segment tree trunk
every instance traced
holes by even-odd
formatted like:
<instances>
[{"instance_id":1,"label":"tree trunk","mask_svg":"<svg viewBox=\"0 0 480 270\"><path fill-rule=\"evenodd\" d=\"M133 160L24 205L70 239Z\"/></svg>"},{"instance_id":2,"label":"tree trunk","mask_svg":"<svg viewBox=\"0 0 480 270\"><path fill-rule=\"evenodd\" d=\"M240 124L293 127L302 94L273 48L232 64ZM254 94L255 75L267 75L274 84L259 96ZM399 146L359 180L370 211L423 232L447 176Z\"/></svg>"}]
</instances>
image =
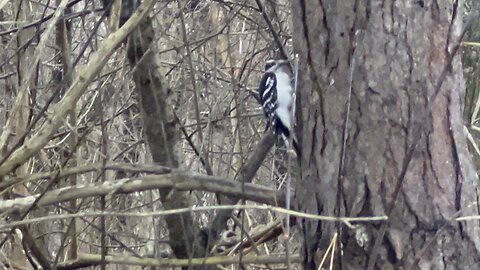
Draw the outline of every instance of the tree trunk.
<instances>
[{"instance_id":1,"label":"tree trunk","mask_svg":"<svg viewBox=\"0 0 480 270\"><path fill-rule=\"evenodd\" d=\"M298 133L302 134L303 154L301 164L301 177L297 184L296 203L301 210L317 214L348 216L379 216L388 214L390 205L394 203L384 238L380 239L378 248L374 248L375 236L383 237L380 232L381 223L357 224L356 229L343 228L340 232L343 251L341 261L342 269L367 269L368 264L376 269L480 269L480 228L478 220L458 222L450 220L458 216L479 215L477 177L469 155L463 130L462 107L464 86L460 56L455 57L433 106L429 107L429 102L439 83L442 71L448 66L448 54L456 44L462 31L463 4L444 0L434 1L326 1L299 0L293 2L294 42L300 57L298 112ZM307 270L316 267L337 228L335 224L304 221ZM397 198L394 191L405 163L408 150L418 132L422 134L416 147Z\"/></svg>"},{"instance_id":2,"label":"tree trunk","mask_svg":"<svg viewBox=\"0 0 480 270\"><path fill-rule=\"evenodd\" d=\"M133 69L133 78L139 98L146 141L154 162L161 165L165 165L173 168L178 167L179 162L175 148L179 137L178 130L170 102L171 96L159 70L159 64L155 54L155 34L151 18L147 17L129 38L128 47L128 60ZM170 245L177 258L192 258L208 256L206 235L200 231L199 225L195 223L190 213L182 213L182 214L166 216L165 220L168 228ZM188 193L169 189L160 189L159 191L163 207L167 210L185 208L190 207ZM206 269L216 269L213 265Z\"/></svg>"}]
</instances>

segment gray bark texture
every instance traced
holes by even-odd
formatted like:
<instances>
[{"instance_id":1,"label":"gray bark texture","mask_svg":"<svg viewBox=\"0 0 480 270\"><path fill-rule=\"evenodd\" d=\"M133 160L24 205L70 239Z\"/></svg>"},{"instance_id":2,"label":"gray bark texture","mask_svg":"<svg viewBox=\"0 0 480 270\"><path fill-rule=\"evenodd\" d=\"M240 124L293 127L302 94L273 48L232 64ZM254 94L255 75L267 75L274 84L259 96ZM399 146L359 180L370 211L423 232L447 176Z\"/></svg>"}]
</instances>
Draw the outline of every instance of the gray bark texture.
<instances>
[{"instance_id":1,"label":"gray bark texture","mask_svg":"<svg viewBox=\"0 0 480 270\"><path fill-rule=\"evenodd\" d=\"M379 216L387 214L406 154L416 132L422 132L387 225L387 230L376 251L372 251L382 223L357 224L356 229L342 228L340 239L344 253L337 262L344 269L366 269L373 253L379 254L372 269L480 269L480 228L478 220L458 222L450 220L459 216L479 215L477 178L472 162L463 129L462 104L465 89L460 56L455 57L432 108L428 110L428 103L447 64L448 54L456 44L462 30L463 2L441 0L433 1L411 1L297 0L292 2L294 35L294 45L300 59L297 107L302 109L298 112L298 134L302 134L302 146L301 177L296 184L296 205L303 211L318 214L348 216ZM301 223L305 236L306 269L315 269L334 233L341 226L331 223L322 223L306 220ZM343 132L347 115L348 119L345 137ZM350 80L353 88L349 99Z\"/></svg>"}]
</instances>

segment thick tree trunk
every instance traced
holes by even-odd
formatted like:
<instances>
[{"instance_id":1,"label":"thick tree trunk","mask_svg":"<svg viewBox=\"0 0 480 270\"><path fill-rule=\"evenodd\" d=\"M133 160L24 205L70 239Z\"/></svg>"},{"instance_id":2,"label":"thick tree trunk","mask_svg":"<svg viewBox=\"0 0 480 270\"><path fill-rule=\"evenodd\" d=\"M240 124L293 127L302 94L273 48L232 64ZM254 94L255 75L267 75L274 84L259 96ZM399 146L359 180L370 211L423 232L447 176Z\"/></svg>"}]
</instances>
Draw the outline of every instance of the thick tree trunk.
<instances>
[{"instance_id":1,"label":"thick tree trunk","mask_svg":"<svg viewBox=\"0 0 480 270\"><path fill-rule=\"evenodd\" d=\"M405 177L385 234L378 249L377 269L391 269L401 267L407 269L480 269L480 228L478 220L462 222L448 221L457 216L479 215L477 177L469 155L463 130L462 107L464 87L460 57L456 56L431 110L426 107L447 64L448 54L455 45L462 30L463 3L447 1L373 1L299 0L293 2L294 42L300 57L299 90L299 133L303 135L302 176L296 188L298 207L304 211L329 215L364 216L385 215L394 195L394 191L408 149L414 140L415 133L422 129L422 134ZM344 228L340 238L343 244L342 269L366 269L381 224L368 223L355 230ZM304 221L303 226L306 235L307 268L314 268L336 229L335 224ZM343 132L347 115L348 119L345 138ZM351 99L349 93L351 80L352 84Z\"/></svg>"}]
</instances>

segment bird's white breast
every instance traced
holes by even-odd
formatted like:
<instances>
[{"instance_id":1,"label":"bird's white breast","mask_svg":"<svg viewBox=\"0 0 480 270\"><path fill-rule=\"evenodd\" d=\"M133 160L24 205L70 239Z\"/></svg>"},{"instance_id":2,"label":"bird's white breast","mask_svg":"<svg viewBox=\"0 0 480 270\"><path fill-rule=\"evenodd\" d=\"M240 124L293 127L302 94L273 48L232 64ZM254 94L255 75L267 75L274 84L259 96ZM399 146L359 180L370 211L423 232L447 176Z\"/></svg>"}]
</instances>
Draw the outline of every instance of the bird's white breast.
<instances>
[{"instance_id":1,"label":"bird's white breast","mask_svg":"<svg viewBox=\"0 0 480 270\"><path fill-rule=\"evenodd\" d=\"M293 100L292 101L293 89L290 83L290 77L285 72L281 71L277 71L276 73L275 71L277 82L277 98L278 106L281 107L289 108L292 104Z\"/></svg>"},{"instance_id":2,"label":"bird's white breast","mask_svg":"<svg viewBox=\"0 0 480 270\"><path fill-rule=\"evenodd\" d=\"M293 93L293 89L290 83L290 78L287 73L280 70L275 72L277 83L277 105L276 114L285 127L291 130L292 126L292 122L290 110L292 109L293 97L292 98Z\"/></svg>"}]
</instances>

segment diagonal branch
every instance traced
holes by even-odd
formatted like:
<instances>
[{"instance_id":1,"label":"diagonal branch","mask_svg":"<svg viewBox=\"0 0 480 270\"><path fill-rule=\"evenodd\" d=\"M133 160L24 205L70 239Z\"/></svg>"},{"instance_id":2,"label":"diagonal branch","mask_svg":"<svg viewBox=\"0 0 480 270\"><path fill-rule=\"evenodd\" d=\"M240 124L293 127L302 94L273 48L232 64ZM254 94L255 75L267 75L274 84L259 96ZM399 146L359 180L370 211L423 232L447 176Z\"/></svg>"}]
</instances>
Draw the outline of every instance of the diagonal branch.
<instances>
[{"instance_id":1,"label":"diagonal branch","mask_svg":"<svg viewBox=\"0 0 480 270\"><path fill-rule=\"evenodd\" d=\"M277 32L274 27L272 22L268 16L263 5L260 0L255 0L259 10L260 10L265 21L266 22L275 42L283 59L287 59L289 58L283 46L279 36Z\"/></svg>"},{"instance_id":2,"label":"diagonal branch","mask_svg":"<svg viewBox=\"0 0 480 270\"><path fill-rule=\"evenodd\" d=\"M98 51L93 54L91 59L87 65L79 73L64 97L52 110L54 112L39 129L38 132L27 141L2 162L0 166L0 177L4 176L36 154L39 150L47 144L64 121L64 118L67 113L78 100L87 88L89 84L103 67L107 62L109 58L116 49L125 39L130 32L139 24L152 8L156 1L148 0L143 3L135 13L127 22L124 26L104 40Z\"/></svg>"},{"instance_id":3,"label":"diagonal branch","mask_svg":"<svg viewBox=\"0 0 480 270\"><path fill-rule=\"evenodd\" d=\"M240 170L234 182L231 183L234 185L245 185L245 192L256 173L268 153L273 146L276 140L276 136L270 129L263 137L244 165ZM209 235L210 239L216 239L224 227L232 212L232 210L223 210L218 212L213 221L210 228ZM223 204L237 204L239 197L235 198L220 196L219 201ZM276 197L277 201L277 204L284 204L284 196Z\"/></svg>"}]
</instances>

